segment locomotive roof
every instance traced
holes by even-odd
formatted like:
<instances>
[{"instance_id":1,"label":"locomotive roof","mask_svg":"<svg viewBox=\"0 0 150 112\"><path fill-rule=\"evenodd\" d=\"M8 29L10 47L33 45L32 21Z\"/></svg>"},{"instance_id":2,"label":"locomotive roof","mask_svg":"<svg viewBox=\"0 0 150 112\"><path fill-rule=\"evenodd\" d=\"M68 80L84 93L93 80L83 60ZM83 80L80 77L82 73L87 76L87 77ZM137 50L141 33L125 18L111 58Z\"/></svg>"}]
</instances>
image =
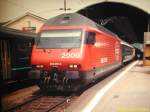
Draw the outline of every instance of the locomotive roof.
<instances>
[{"instance_id":1,"label":"locomotive roof","mask_svg":"<svg viewBox=\"0 0 150 112\"><path fill-rule=\"evenodd\" d=\"M97 28L95 24L92 20L89 19L84 16L77 13L67 13L69 14L66 13L64 14L62 14L48 20L44 25L45 26L63 26L78 25L87 25L91 26L95 28Z\"/></svg>"},{"instance_id":2,"label":"locomotive roof","mask_svg":"<svg viewBox=\"0 0 150 112\"><path fill-rule=\"evenodd\" d=\"M66 26L81 25L85 25L93 27L102 31L113 36L115 36L117 35L113 33L102 26L99 25L93 21L86 17L80 14L76 13L64 13L66 14L62 14L52 18L48 20L47 21L43 26Z\"/></svg>"}]
</instances>

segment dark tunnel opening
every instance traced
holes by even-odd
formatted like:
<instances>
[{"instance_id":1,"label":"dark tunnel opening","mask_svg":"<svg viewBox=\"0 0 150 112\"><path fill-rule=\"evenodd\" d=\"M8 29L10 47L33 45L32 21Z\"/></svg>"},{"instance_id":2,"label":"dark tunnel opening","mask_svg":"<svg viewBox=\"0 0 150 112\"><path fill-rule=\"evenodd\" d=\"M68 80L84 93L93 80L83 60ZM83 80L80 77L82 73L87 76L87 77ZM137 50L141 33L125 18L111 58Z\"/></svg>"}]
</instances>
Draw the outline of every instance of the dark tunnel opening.
<instances>
[{"instance_id":1,"label":"dark tunnel opening","mask_svg":"<svg viewBox=\"0 0 150 112\"><path fill-rule=\"evenodd\" d=\"M132 44L137 43L143 43L144 33L145 32L147 32L148 28L148 13L147 13L142 10L130 5L126 4L111 2L102 2L104 3L100 3L89 6L77 12L93 20L99 24L103 25L105 27L115 33L121 38L126 41Z\"/></svg>"}]
</instances>

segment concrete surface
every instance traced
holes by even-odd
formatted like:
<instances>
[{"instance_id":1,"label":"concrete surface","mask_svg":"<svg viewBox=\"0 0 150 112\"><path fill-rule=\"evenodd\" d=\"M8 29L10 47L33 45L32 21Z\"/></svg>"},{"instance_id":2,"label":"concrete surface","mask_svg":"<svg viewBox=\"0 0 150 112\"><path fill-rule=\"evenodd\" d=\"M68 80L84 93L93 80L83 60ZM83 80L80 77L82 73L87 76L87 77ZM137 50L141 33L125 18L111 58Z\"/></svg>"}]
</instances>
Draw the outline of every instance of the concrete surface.
<instances>
[{"instance_id":1,"label":"concrete surface","mask_svg":"<svg viewBox=\"0 0 150 112\"><path fill-rule=\"evenodd\" d=\"M140 61L126 73L106 92L98 102L98 104L91 109L93 110L86 110L89 112L133 112L150 112L150 67L146 66L143 66L143 63ZM116 78L118 76L114 76L116 77L106 79L107 81L102 81L98 84L84 92L76 102L70 106L67 110L67 112L85 112L84 109L88 107L86 106L90 106L89 104L97 92L104 88L109 83L108 81L110 81ZM92 102L91 105L93 104L93 106L95 102ZM126 67L127 68L129 65ZM103 83L106 82L108 83Z\"/></svg>"}]
</instances>

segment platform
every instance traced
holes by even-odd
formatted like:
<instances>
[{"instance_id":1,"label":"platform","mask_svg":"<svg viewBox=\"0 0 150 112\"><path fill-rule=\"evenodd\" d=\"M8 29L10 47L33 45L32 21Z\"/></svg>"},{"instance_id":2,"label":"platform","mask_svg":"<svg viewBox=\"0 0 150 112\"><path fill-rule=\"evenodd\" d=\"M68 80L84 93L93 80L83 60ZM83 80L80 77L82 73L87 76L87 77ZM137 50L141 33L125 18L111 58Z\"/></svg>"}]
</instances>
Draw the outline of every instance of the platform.
<instances>
[{"instance_id":1,"label":"platform","mask_svg":"<svg viewBox=\"0 0 150 112\"><path fill-rule=\"evenodd\" d=\"M84 92L78 100L70 106L67 110L67 112L150 112L150 67L146 66L143 66L143 62L141 61L135 61L130 64L120 72L111 78L105 79L108 81L103 81L98 83L98 84Z\"/></svg>"}]
</instances>

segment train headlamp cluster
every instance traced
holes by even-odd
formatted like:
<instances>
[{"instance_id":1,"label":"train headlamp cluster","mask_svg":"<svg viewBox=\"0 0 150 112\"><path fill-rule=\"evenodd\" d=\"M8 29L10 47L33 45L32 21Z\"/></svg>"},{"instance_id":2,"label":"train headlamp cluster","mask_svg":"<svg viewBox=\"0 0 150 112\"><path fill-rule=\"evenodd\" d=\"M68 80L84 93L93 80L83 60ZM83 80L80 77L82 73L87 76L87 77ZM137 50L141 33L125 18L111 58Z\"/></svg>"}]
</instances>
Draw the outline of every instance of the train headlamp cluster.
<instances>
[{"instance_id":1,"label":"train headlamp cluster","mask_svg":"<svg viewBox=\"0 0 150 112\"><path fill-rule=\"evenodd\" d=\"M36 68L43 68L45 66L43 65L36 65Z\"/></svg>"},{"instance_id":2,"label":"train headlamp cluster","mask_svg":"<svg viewBox=\"0 0 150 112\"><path fill-rule=\"evenodd\" d=\"M70 63L69 68L80 68L80 65L75 64L71 64Z\"/></svg>"}]
</instances>

